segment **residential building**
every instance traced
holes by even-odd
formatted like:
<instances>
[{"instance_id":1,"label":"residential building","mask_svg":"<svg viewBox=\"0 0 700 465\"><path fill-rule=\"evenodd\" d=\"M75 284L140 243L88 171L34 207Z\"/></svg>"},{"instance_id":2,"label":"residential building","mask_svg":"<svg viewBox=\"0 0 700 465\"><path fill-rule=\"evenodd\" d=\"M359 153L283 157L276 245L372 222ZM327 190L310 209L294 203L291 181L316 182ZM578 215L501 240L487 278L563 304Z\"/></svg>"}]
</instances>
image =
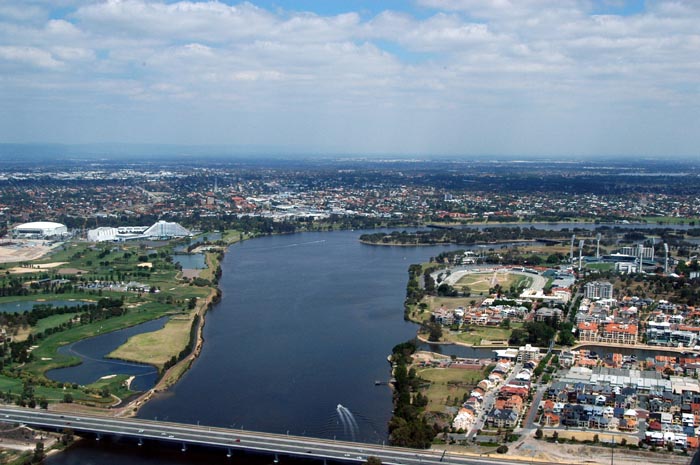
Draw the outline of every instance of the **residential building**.
<instances>
[{"instance_id":1,"label":"residential building","mask_svg":"<svg viewBox=\"0 0 700 465\"><path fill-rule=\"evenodd\" d=\"M613 294L613 286L611 283L603 281L593 281L585 284L584 289L584 297L591 299L611 299Z\"/></svg>"}]
</instances>

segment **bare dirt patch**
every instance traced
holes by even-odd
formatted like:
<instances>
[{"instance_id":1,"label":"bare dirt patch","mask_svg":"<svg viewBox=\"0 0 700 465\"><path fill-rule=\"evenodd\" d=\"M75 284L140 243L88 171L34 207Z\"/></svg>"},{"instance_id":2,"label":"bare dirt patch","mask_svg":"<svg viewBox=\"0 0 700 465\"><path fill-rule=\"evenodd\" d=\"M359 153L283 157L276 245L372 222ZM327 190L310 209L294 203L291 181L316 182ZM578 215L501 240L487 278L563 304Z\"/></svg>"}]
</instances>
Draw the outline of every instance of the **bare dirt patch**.
<instances>
[{"instance_id":1,"label":"bare dirt patch","mask_svg":"<svg viewBox=\"0 0 700 465\"><path fill-rule=\"evenodd\" d=\"M676 455L654 453L642 450L634 451L620 447L616 447L613 452L611 448L592 445L563 443L563 438L571 433L579 440L592 440L595 433L590 432L572 431L559 431L560 443L555 443L542 440L537 440L531 435L511 446L507 456L529 461L533 463L542 462L548 462L564 464L583 464L606 465L610 464L613 453L615 465L637 465L641 463L661 463L669 465L686 465L690 462L690 458ZM611 442L611 435L600 431L599 436L601 441ZM616 435L616 440L620 441L623 436ZM631 435L629 439L635 439Z\"/></svg>"},{"instance_id":2,"label":"bare dirt patch","mask_svg":"<svg viewBox=\"0 0 700 465\"><path fill-rule=\"evenodd\" d=\"M0 263L8 263L30 261L38 259L42 257L51 250L50 247L38 244L27 242L13 242L12 245L0 245Z\"/></svg>"},{"instance_id":3,"label":"bare dirt patch","mask_svg":"<svg viewBox=\"0 0 700 465\"><path fill-rule=\"evenodd\" d=\"M83 274L88 273L88 271L75 268L60 268L57 270L58 274L68 275L72 275Z\"/></svg>"},{"instance_id":4,"label":"bare dirt patch","mask_svg":"<svg viewBox=\"0 0 700 465\"><path fill-rule=\"evenodd\" d=\"M11 274L18 274L33 273L39 270L53 269L69 262L54 262L52 263L32 264L28 266L14 267L9 270Z\"/></svg>"},{"instance_id":5,"label":"bare dirt patch","mask_svg":"<svg viewBox=\"0 0 700 465\"><path fill-rule=\"evenodd\" d=\"M193 279L199 277L201 270L197 269L186 269L182 270L182 277L184 278Z\"/></svg>"}]
</instances>

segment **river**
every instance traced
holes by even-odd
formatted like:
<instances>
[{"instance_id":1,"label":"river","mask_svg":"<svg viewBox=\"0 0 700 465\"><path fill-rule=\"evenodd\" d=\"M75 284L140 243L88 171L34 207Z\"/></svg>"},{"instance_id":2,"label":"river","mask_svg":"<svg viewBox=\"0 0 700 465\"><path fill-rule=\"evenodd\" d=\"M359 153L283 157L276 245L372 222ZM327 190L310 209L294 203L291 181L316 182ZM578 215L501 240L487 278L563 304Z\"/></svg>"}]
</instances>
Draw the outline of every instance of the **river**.
<instances>
[{"instance_id":1,"label":"river","mask_svg":"<svg viewBox=\"0 0 700 465\"><path fill-rule=\"evenodd\" d=\"M414 247L381 247L361 244L357 239L365 231L342 231L264 237L231 246L222 264L222 300L206 315L205 344L200 357L176 386L156 397L141 409L139 417L273 432L380 443L387 438L387 423L391 415L391 391L385 386L374 386L375 381L387 381L390 375L386 358L393 346L415 336L416 326L403 320L403 304L409 264L422 262L442 251L468 247L444 246ZM84 443L48 460L50 465L91 464L109 465L127 463L132 465L208 463L227 463L222 451L214 451L206 460L192 452L175 454L149 445L139 448L129 440L107 445L103 440L97 448L94 443ZM338 413L338 404L349 410L357 421L358 429L348 428ZM478 354L472 349L441 346L441 352L467 356ZM246 464L269 463L270 459L246 455L233 458ZM572 222L558 225L546 225L547 229L583 226Z\"/></svg>"},{"instance_id":2,"label":"river","mask_svg":"<svg viewBox=\"0 0 700 465\"><path fill-rule=\"evenodd\" d=\"M442 251L457 248L450 246L420 247L381 247L359 244L360 230L265 237L232 245L222 263L222 301L207 314L202 355L175 387L156 397L141 409L139 417L241 428L271 432L380 443L387 438L387 425L392 410L391 391L387 386L375 386L375 380L386 381L391 376L386 358L393 346L414 336L417 326L402 320L408 264L422 262ZM46 461L53 465L78 463L131 464L202 463L194 459L173 462L148 453L134 444L129 448L104 446L97 453L93 447L83 444ZM348 428L338 413L338 404L349 410L356 420L358 429ZM246 455L246 463L259 460Z\"/></svg>"}]
</instances>

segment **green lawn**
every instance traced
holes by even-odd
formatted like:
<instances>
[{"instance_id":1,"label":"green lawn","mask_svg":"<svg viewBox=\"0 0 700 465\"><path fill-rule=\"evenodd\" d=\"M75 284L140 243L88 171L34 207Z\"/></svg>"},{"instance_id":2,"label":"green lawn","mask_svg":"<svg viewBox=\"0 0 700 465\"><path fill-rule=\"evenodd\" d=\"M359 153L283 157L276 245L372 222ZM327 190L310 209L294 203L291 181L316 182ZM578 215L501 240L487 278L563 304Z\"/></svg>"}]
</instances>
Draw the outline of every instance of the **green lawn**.
<instances>
[{"instance_id":1,"label":"green lawn","mask_svg":"<svg viewBox=\"0 0 700 465\"><path fill-rule=\"evenodd\" d=\"M586 264L586 268L589 268L595 270L605 271L609 271L613 269L615 264L611 263L589 263L591 264Z\"/></svg>"},{"instance_id":2,"label":"green lawn","mask_svg":"<svg viewBox=\"0 0 700 465\"><path fill-rule=\"evenodd\" d=\"M35 398L45 397L50 402L62 402L65 394L71 394L75 401L86 402L90 402L99 405L110 405L115 401L111 398L103 399L93 394L89 394L80 389L74 389L71 387L53 387L34 385ZM23 383L22 379L16 378L11 378L4 375L0 375L0 390L4 393L10 392L14 395L22 394L23 389ZM125 378L122 374L120 379L101 380L90 387L100 389L104 385L108 385L111 391L117 395L126 393L127 392L115 385L123 382Z\"/></svg>"},{"instance_id":3,"label":"green lawn","mask_svg":"<svg viewBox=\"0 0 700 465\"><path fill-rule=\"evenodd\" d=\"M243 235L240 231L236 230L226 230L222 235L222 240L229 244L232 244L238 242L242 240Z\"/></svg>"},{"instance_id":4,"label":"green lawn","mask_svg":"<svg viewBox=\"0 0 700 465\"><path fill-rule=\"evenodd\" d=\"M516 288L521 287L528 288L532 285L533 281L533 278L528 276L513 274L515 275L511 275L515 278L513 284Z\"/></svg>"},{"instance_id":5,"label":"green lawn","mask_svg":"<svg viewBox=\"0 0 700 465\"><path fill-rule=\"evenodd\" d=\"M475 326L471 326L468 331L455 334L444 332L447 337L446 339L469 344L476 345L482 344L482 341L499 341L503 340L507 341L510 337L512 330L498 327Z\"/></svg>"},{"instance_id":6,"label":"green lawn","mask_svg":"<svg viewBox=\"0 0 700 465\"><path fill-rule=\"evenodd\" d=\"M497 283L504 289L508 289L512 286L518 287L520 286L529 287L533 281L531 277L513 273L496 273L490 272L488 273L470 273L461 277L455 285L456 288L461 288L468 287L472 294L486 295Z\"/></svg>"},{"instance_id":7,"label":"green lawn","mask_svg":"<svg viewBox=\"0 0 700 465\"><path fill-rule=\"evenodd\" d=\"M484 379L484 371L452 368L426 368L417 370L417 374L420 378L430 381L430 385L423 393L429 400L427 410L438 412L444 412L448 396L452 399L458 398L461 402L465 394L469 394L473 388L480 380ZM451 401L449 405L455 405Z\"/></svg>"},{"instance_id":8,"label":"green lawn","mask_svg":"<svg viewBox=\"0 0 700 465\"><path fill-rule=\"evenodd\" d=\"M53 294L48 294L39 293L23 296L12 296L0 297L0 303L28 301L40 300L44 301L61 300L86 300L97 301L98 298L88 293L75 293Z\"/></svg>"},{"instance_id":9,"label":"green lawn","mask_svg":"<svg viewBox=\"0 0 700 465\"><path fill-rule=\"evenodd\" d=\"M79 313L75 313L71 313L54 315L38 320L37 324L32 329L32 334L40 333L50 328L54 328L60 326L60 325L69 321Z\"/></svg>"},{"instance_id":10,"label":"green lawn","mask_svg":"<svg viewBox=\"0 0 700 465\"><path fill-rule=\"evenodd\" d=\"M651 216L641 217L640 220L645 221L651 224L690 224L692 221L696 224L700 224L700 218L684 218L664 216L663 217Z\"/></svg>"},{"instance_id":11,"label":"green lawn","mask_svg":"<svg viewBox=\"0 0 700 465\"><path fill-rule=\"evenodd\" d=\"M162 329L133 336L124 344L109 354L108 357L143 363L150 363L161 369L165 363L169 361L173 354L177 354L183 350L189 342L193 319L186 314L171 318Z\"/></svg>"}]
</instances>

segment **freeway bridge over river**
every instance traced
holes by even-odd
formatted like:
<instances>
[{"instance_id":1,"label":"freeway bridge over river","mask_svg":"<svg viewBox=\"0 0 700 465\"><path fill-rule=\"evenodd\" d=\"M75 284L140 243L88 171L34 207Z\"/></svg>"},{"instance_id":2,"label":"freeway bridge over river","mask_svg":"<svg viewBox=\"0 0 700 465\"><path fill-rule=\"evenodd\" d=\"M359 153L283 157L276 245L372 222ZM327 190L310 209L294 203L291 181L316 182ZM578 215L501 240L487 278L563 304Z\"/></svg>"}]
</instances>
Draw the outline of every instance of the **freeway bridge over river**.
<instances>
[{"instance_id":1,"label":"freeway bridge over river","mask_svg":"<svg viewBox=\"0 0 700 465\"><path fill-rule=\"evenodd\" d=\"M277 462L279 457L286 456L324 461L363 463L370 456L378 457L385 465L489 465L522 464L522 462L505 457L492 458L461 455L440 451L394 447L376 444L359 443L223 428L131 418L118 418L90 415L58 413L43 410L4 406L0 406L0 422L20 424L35 428L59 431L69 429L80 435L91 435L97 438L112 436L124 438L133 438L135 444L141 444L145 441L149 441L178 444L185 453L188 446L200 446L220 449L230 457L234 451L244 451L272 455ZM555 463L538 462L539 465L555 465Z\"/></svg>"}]
</instances>

